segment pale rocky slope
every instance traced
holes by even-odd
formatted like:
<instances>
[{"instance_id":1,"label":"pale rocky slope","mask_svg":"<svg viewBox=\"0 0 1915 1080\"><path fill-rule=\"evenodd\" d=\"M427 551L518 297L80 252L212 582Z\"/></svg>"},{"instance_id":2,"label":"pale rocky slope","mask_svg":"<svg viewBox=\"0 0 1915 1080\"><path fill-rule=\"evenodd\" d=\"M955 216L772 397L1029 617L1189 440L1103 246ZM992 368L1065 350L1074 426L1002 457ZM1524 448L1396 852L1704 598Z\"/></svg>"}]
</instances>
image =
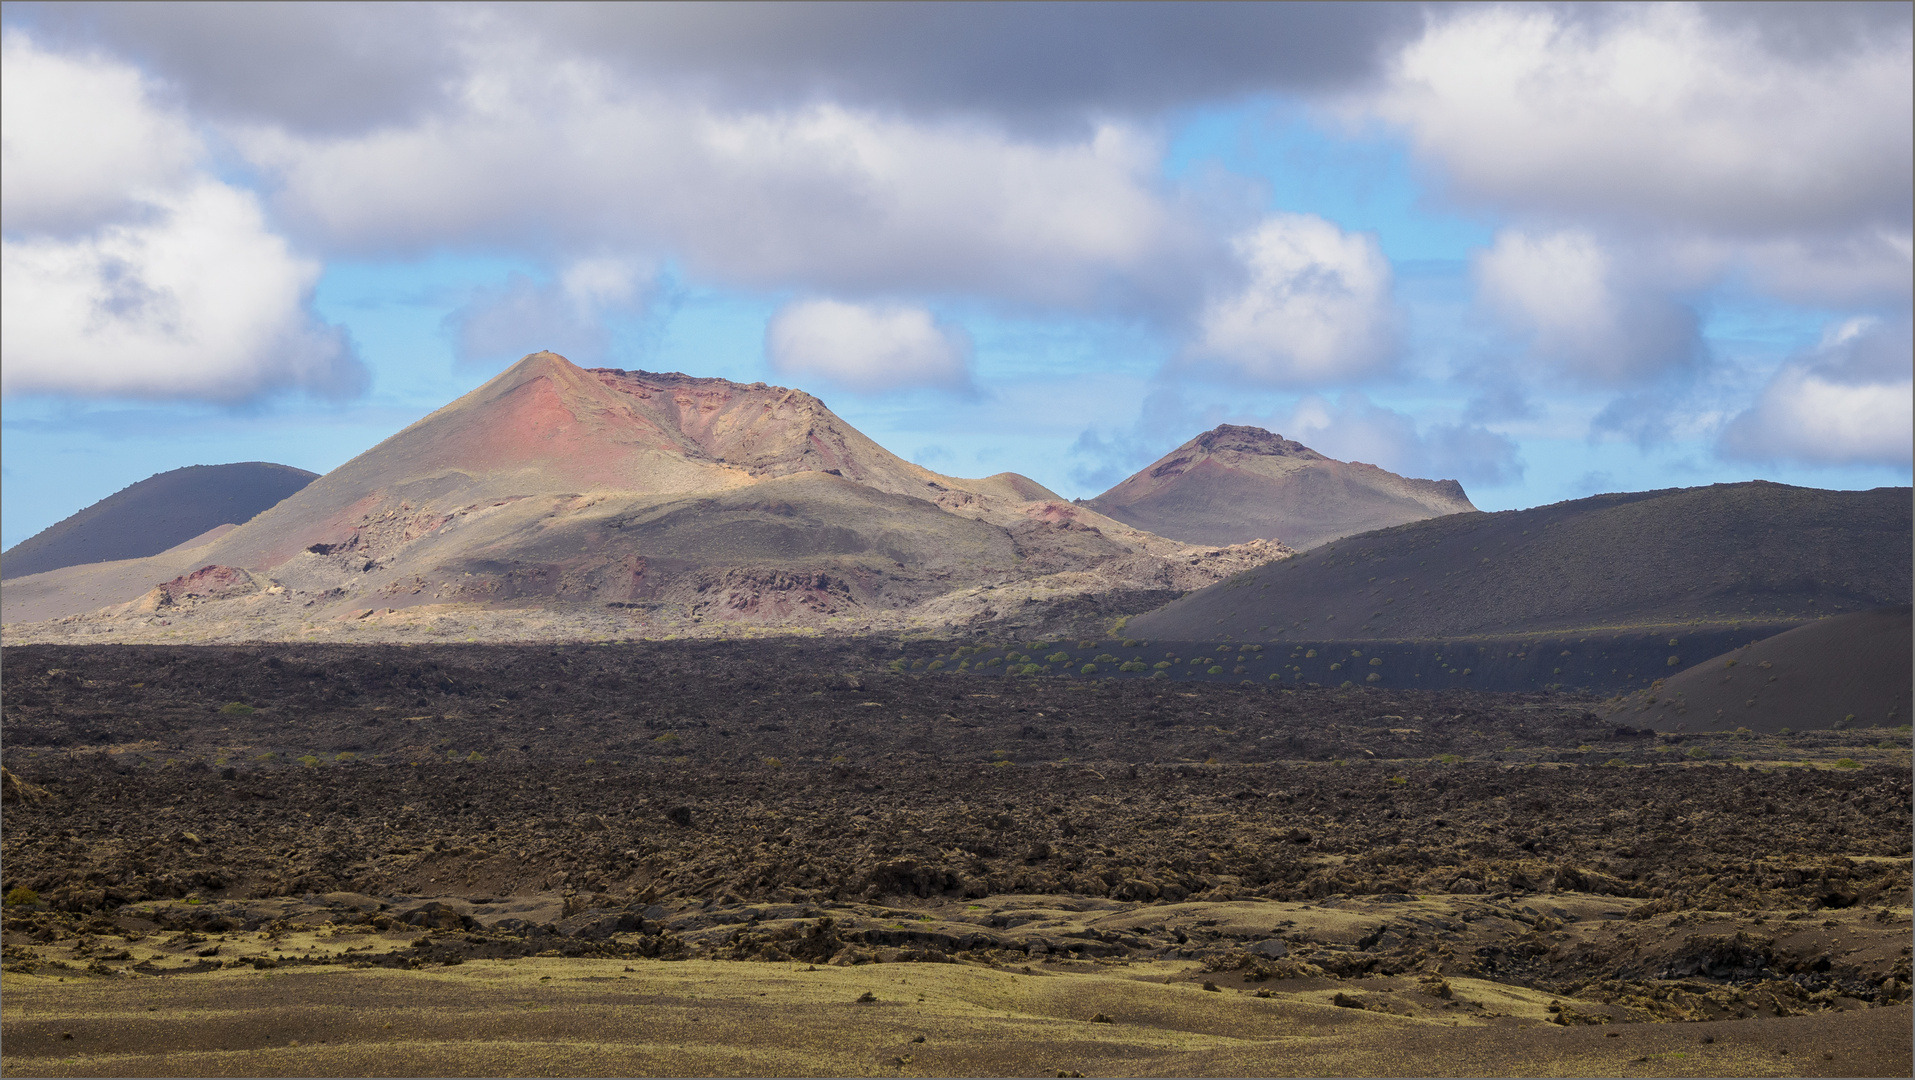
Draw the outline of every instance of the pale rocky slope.
<instances>
[{"instance_id":1,"label":"pale rocky slope","mask_svg":"<svg viewBox=\"0 0 1915 1080\"><path fill-rule=\"evenodd\" d=\"M1278 543L1218 548L1168 540L1078 506L1016 473L971 480L938 474L892 455L801 390L678 375L579 368L553 353L539 353L321 478L261 516L202 545L135 561L69 568L5 583L7 640L238 641L340 636L368 640L436 636L485 640L578 639L795 629L953 632L968 627L1040 625L1064 607L1070 619L1114 619L1290 552Z\"/></svg>"}]
</instances>

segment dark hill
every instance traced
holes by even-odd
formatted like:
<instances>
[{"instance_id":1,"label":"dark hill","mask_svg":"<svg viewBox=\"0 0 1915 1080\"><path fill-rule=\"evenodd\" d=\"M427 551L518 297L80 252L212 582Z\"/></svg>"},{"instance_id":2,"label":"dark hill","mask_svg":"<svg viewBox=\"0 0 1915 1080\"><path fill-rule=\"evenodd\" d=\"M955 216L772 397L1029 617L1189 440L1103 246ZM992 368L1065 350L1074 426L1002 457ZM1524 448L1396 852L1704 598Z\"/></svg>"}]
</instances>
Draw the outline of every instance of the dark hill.
<instances>
[{"instance_id":1,"label":"dark hill","mask_svg":"<svg viewBox=\"0 0 1915 1080\"><path fill-rule=\"evenodd\" d=\"M1138 528L1188 543L1227 545L1258 539L1278 540L1299 551L1346 536L1418 520L1476 510L1456 481L1407 478L1366 463L1339 461L1259 427L1222 425L1196 437L1084 505Z\"/></svg>"},{"instance_id":2,"label":"dark hill","mask_svg":"<svg viewBox=\"0 0 1915 1080\"><path fill-rule=\"evenodd\" d=\"M152 556L225 524L242 524L308 485L318 474L275 463L248 462L231 464L190 466L154 475L77 512L0 554L0 574L9 579L76 565Z\"/></svg>"},{"instance_id":3,"label":"dark hill","mask_svg":"<svg viewBox=\"0 0 1915 1080\"><path fill-rule=\"evenodd\" d=\"M1909 723L1915 667L1910 605L1819 620L1732 651L1685 670L1648 689L1627 696L1611 712L1612 717L1661 731L1698 731L1744 728L1759 732L1844 727L1893 727Z\"/></svg>"},{"instance_id":4,"label":"dark hill","mask_svg":"<svg viewBox=\"0 0 1915 1080\"><path fill-rule=\"evenodd\" d=\"M1697 624L1784 623L1910 602L1912 557L1911 488L1829 491L1758 482L1606 495L1525 510L1452 515L1362 534L1238 575L1130 621L1127 633L1151 638L1267 640L1408 639Z\"/></svg>"}]
</instances>

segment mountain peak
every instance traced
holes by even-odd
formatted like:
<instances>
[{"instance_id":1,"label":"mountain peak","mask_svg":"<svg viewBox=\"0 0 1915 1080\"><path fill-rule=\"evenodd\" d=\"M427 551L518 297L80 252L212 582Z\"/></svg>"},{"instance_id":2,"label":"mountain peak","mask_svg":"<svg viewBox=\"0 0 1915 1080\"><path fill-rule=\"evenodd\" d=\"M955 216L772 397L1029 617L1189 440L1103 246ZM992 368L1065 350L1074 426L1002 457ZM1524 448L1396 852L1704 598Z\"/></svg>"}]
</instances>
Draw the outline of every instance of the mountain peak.
<instances>
[{"instance_id":1,"label":"mountain peak","mask_svg":"<svg viewBox=\"0 0 1915 1080\"><path fill-rule=\"evenodd\" d=\"M1257 539L1278 540L1300 549L1359 532L1446 514L1475 511L1456 480L1423 480L1404 477L1370 464L1339 461L1261 427L1224 424L1202 433L1087 504L1113 518L1166 537L1192 543L1231 544Z\"/></svg>"}]
</instances>

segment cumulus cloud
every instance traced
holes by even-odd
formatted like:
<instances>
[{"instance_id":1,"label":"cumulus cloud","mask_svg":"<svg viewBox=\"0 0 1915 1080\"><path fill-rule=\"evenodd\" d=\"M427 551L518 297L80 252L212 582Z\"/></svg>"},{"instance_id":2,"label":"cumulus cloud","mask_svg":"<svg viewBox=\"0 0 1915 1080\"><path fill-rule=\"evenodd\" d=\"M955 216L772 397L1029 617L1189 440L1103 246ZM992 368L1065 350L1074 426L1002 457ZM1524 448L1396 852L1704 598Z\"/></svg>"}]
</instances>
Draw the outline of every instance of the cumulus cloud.
<instances>
[{"instance_id":1,"label":"cumulus cloud","mask_svg":"<svg viewBox=\"0 0 1915 1080\"><path fill-rule=\"evenodd\" d=\"M134 210L142 196L172 188L187 180L201 151L199 140L182 117L147 107L144 80L134 68L91 57L69 57L41 50L25 34L8 33L0 45L0 165L5 174L0 188L0 217L8 234L70 231Z\"/></svg>"},{"instance_id":2,"label":"cumulus cloud","mask_svg":"<svg viewBox=\"0 0 1915 1080\"><path fill-rule=\"evenodd\" d=\"M67 42L103 42L177 85L196 109L304 130L381 127L439 106L473 42L493 38L540 41L555 52L592 59L631 81L647 82L724 105L758 110L768 105L827 100L924 118L974 117L1028 130L1117 113L1146 113L1246 93L1349 87L1375 75L1388 45L1408 38L1420 24L1415 8L1390 4L950 5L420 4L143 5L72 3L9 6L9 16Z\"/></svg>"},{"instance_id":3,"label":"cumulus cloud","mask_svg":"<svg viewBox=\"0 0 1915 1080\"><path fill-rule=\"evenodd\" d=\"M615 250L679 259L694 275L737 287L793 287L837 293L955 291L1037 305L1091 305L1119 286L1134 296L1179 288L1198 239L1162 196L1156 141L1134 127L1107 123L1084 135L1049 141L1023 139L971 123L924 123L828 104L758 111L723 110L620 82L595 64L524 54L522 45L497 44L470 73L456 108L422 122L336 138L257 129L241 138L252 157L278 179L277 205L315 242L339 251L392 255L474 244L566 251Z\"/></svg>"},{"instance_id":4,"label":"cumulus cloud","mask_svg":"<svg viewBox=\"0 0 1915 1080\"><path fill-rule=\"evenodd\" d=\"M860 392L882 392L921 386L968 388L971 341L960 327L939 325L925 309L908 306L867 306L821 299L795 302L784 307L768 322L766 350L774 370L794 380L817 378Z\"/></svg>"},{"instance_id":5,"label":"cumulus cloud","mask_svg":"<svg viewBox=\"0 0 1915 1080\"><path fill-rule=\"evenodd\" d=\"M1400 52L1373 109L1404 127L1421 153L1440 164L1460 194L1512 209L1576 213L1754 236L1891 223L1909 226L1908 190L1915 181L1915 114L1908 91L1915 69L1907 12L1872 34L1819 50L1784 50L1756 22L1714 20L1697 4L1647 4L1575 10L1548 6L1465 7L1436 17L1421 38Z\"/></svg>"},{"instance_id":6,"label":"cumulus cloud","mask_svg":"<svg viewBox=\"0 0 1915 1080\"><path fill-rule=\"evenodd\" d=\"M549 282L539 282L524 274L513 273L502 286L476 288L469 302L446 317L445 324L453 337L455 356L460 363L469 364L516 358L541 349L550 349L584 365L604 358L609 347L608 317L639 312L651 275L635 260L600 257L578 260Z\"/></svg>"},{"instance_id":7,"label":"cumulus cloud","mask_svg":"<svg viewBox=\"0 0 1915 1080\"><path fill-rule=\"evenodd\" d=\"M1433 424L1420 427L1414 417L1375 403L1359 392L1348 392L1334 402L1315 394L1302 399L1288 415L1271 417L1262 425L1337 459L1367 462L1406 476L1433 479L1457 479L1467 484L1497 486L1520 481L1524 468L1515 442L1506 436L1475 424Z\"/></svg>"},{"instance_id":8,"label":"cumulus cloud","mask_svg":"<svg viewBox=\"0 0 1915 1080\"><path fill-rule=\"evenodd\" d=\"M1696 362L1704 352L1700 322L1693 309L1645 285L1636 274L1621 272L1604 246L1588 233L1578 231L1532 234L1516 228L1499 231L1491 248L1477 253L1474 267L1481 295L1505 320L1529 335L1534 355L1581 379L1604 384L1629 383Z\"/></svg>"},{"instance_id":9,"label":"cumulus cloud","mask_svg":"<svg viewBox=\"0 0 1915 1080\"><path fill-rule=\"evenodd\" d=\"M1354 381L1390 366L1397 347L1397 316L1391 294L1392 272L1373 235L1347 232L1321 217L1307 214L1276 214L1238 238L1233 247L1247 278L1241 290L1212 301L1200 312L1192 359L1216 363L1263 382L1290 385Z\"/></svg>"},{"instance_id":10,"label":"cumulus cloud","mask_svg":"<svg viewBox=\"0 0 1915 1080\"><path fill-rule=\"evenodd\" d=\"M138 73L102 58L50 55L25 36L9 31L4 42L6 236L0 244L0 386L7 392L239 401L289 387L332 398L362 393L367 375L342 331L314 319L309 304L321 265L298 255L269 228L255 195L221 183L197 168L200 142L184 119L156 105Z\"/></svg>"},{"instance_id":11,"label":"cumulus cloud","mask_svg":"<svg viewBox=\"0 0 1915 1080\"><path fill-rule=\"evenodd\" d=\"M1615 385L1656 378L1702 358L1700 332L1690 298L1729 283L1790 302L1850 309L1907 305L1913 277L1910 188L1915 188L1915 117L1908 88L1915 79L1915 42L1906 5L1868 5L1795 10L1787 5L1466 5L1436 11L1420 38L1397 52L1379 88L1361 99L1357 110L1399 127L1455 200L1514 218L1476 262L1477 278L1489 307L1531 340L1537 358L1587 382Z\"/></svg>"},{"instance_id":12,"label":"cumulus cloud","mask_svg":"<svg viewBox=\"0 0 1915 1080\"><path fill-rule=\"evenodd\" d=\"M205 181L151 202L152 221L106 225L79 239L31 238L0 244L0 321L5 327L0 383L5 392L239 401L282 388L298 388L323 397L348 397L364 392L367 377L343 332L312 319L305 304L321 271L317 262L297 257L266 228L252 195Z\"/></svg>"},{"instance_id":13,"label":"cumulus cloud","mask_svg":"<svg viewBox=\"0 0 1915 1080\"><path fill-rule=\"evenodd\" d=\"M1750 408L1734 418L1723 431L1717 450L1727 458L1758 462L1791 461L1816 465L1872 464L1907 467L1915 441L1915 375L1915 338L1908 318L1848 320L1830 328L1819 345L1783 365Z\"/></svg>"}]
</instances>

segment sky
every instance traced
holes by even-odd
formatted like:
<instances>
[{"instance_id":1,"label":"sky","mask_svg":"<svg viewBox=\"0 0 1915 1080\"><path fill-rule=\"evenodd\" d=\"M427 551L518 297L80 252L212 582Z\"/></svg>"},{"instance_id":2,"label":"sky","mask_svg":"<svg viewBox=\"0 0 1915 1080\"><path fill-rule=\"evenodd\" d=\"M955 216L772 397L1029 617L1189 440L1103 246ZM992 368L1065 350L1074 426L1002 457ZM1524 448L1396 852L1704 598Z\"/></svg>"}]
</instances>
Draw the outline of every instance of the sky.
<instances>
[{"instance_id":1,"label":"sky","mask_svg":"<svg viewBox=\"0 0 1915 1080\"><path fill-rule=\"evenodd\" d=\"M1911 483L1915 45L1909 4L1174 4L272 5L7 3L0 18L0 545L9 546L129 484L180 466L261 459L326 472L541 348L582 364L798 385L895 453L952 476L1019 471L1070 497L1091 497L1218 422L1262 425L1332 456L1462 485L1483 510L1533 506L1597 493L1760 479L1834 489Z\"/></svg>"}]
</instances>

